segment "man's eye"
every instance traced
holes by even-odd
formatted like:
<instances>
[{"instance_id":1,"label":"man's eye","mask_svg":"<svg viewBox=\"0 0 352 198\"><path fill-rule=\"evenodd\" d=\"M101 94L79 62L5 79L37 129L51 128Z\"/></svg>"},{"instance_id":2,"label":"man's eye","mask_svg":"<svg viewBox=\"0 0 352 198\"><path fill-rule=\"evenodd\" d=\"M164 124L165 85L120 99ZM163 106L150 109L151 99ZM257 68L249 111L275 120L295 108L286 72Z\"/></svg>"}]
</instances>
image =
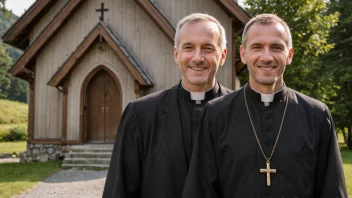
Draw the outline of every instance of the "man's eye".
<instances>
[{"instance_id":1,"label":"man's eye","mask_svg":"<svg viewBox=\"0 0 352 198\"><path fill-rule=\"evenodd\" d=\"M274 45L273 50L277 51L281 51L282 49L282 47L280 46L275 46Z\"/></svg>"},{"instance_id":2,"label":"man's eye","mask_svg":"<svg viewBox=\"0 0 352 198\"><path fill-rule=\"evenodd\" d=\"M252 49L257 50L255 49L260 49L262 47L258 45L254 45L256 46L252 46Z\"/></svg>"},{"instance_id":3,"label":"man's eye","mask_svg":"<svg viewBox=\"0 0 352 198\"><path fill-rule=\"evenodd\" d=\"M214 49L210 47L206 47L202 49L207 52L212 52L213 50Z\"/></svg>"}]
</instances>

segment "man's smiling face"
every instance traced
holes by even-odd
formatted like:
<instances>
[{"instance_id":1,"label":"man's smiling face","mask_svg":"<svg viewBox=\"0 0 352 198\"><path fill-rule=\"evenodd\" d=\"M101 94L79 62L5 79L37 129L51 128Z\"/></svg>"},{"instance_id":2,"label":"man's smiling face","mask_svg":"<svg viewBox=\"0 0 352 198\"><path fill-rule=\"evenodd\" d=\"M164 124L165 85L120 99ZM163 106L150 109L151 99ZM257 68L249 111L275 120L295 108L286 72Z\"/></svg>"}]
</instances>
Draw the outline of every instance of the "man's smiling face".
<instances>
[{"instance_id":1,"label":"man's smiling face","mask_svg":"<svg viewBox=\"0 0 352 198\"><path fill-rule=\"evenodd\" d=\"M226 54L226 49L222 50L221 48L220 35L220 31L216 23L209 21L192 21L194 22L189 22L183 25L180 31L179 41L177 45L174 49L174 59L179 66L182 74L182 82L184 87L190 91L204 91L212 88L215 84L215 75L219 66L225 62Z\"/></svg>"},{"instance_id":2,"label":"man's smiling face","mask_svg":"<svg viewBox=\"0 0 352 198\"><path fill-rule=\"evenodd\" d=\"M247 33L247 39L245 45L240 47L241 58L243 63L247 64L250 75L250 82L251 88L257 91L263 90L264 87L275 87L276 91L282 86L283 80L283 74L287 65L291 63L294 52L293 48L288 48L287 40L287 34L283 26L279 23L274 22L270 24L264 24L254 23L249 29Z\"/></svg>"}]
</instances>

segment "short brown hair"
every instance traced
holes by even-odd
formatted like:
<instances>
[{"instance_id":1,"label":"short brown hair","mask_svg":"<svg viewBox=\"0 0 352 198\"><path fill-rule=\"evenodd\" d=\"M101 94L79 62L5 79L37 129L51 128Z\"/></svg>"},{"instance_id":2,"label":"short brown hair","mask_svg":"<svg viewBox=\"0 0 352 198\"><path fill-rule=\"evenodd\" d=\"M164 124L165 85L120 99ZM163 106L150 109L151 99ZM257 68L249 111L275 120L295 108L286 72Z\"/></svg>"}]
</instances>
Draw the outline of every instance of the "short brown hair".
<instances>
[{"instance_id":1,"label":"short brown hair","mask_svg":"<svg viewBox=\"0 0 352 198\"><path fill-rule=\"evenodd\" d=\"M280 24L283 25L284 28L286 32L287 36L286 45L287 43L288 48L291 48L292 46L292 38L289 26L287 24L283 19L274 14L260 14L251 19L245 26L242 36L242 46L245 48L246 43L247 39L247 34L250 28L253 24L258 23L264 25L269 25L275 22Z\"/></svg>"}]
</instances>

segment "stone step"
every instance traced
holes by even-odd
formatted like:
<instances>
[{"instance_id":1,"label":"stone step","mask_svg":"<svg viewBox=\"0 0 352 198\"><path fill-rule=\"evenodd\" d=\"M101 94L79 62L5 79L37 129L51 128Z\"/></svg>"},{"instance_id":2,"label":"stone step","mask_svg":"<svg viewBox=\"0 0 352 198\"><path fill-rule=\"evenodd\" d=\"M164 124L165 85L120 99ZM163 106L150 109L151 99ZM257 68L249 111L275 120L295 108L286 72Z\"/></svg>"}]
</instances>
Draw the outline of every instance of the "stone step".
<instances>
[{"instance_id":1,"label":"stone step","mask_svg":"<svg viewBox=\"0 0 352 198\"><path fill-rule=\"evenodd\" d=\"M100 158L65 158L63 162L63 164L104 164L109 165L110 163L110 158L102 158L104 159Z\"/></svg>"},{"instance_id":2,"label":"stone step","mask_svg":"<svg viewBox=\"0 0 352 198\"><path fill-rule=\"evenodd\" d=\"M109 165L103 164L62 164L62 167L67 168L83 168L81 169L88 168L101 168L108 169Z\"/></svg>"},{"instance_id":3,"label":"stone step","mask_svg":"<svg viewBox=\"0 0 352 198\"><path fill-rule=\"evenodd\" d=\"M104 148L113 149L113 146L115 145L111 144L85 144L81 145L73 145L70 147L71 149L82 148Z\"/></svg>"},{"instance_id":4,"label":"stone step","mask_svg":"<svg viewBox=\"0 0 352 198\"><path fill-rule=\"evenodd\" d=\"M82 145L75 145L70 147L70 152L112 152L113 148L112 144L111 146L98 146Z\"/></svg>"},{"instance_id":5,"label":"stone step","mask_svg":"<svg viewBox=\"0 0 352 198\"><path fill-rule=\"evenodd\" d=\"M62 167L69 168L108 168L110 163L110 161L112 154L113 148L113 144L85 144L83 145L72 145L69 150L69 152L65 154L65 158L63 161Z\"/></svg>"},{"instance_id":6,"label":"stone step","mask_svg":"<svg viewBox=\"0 0 352 198\"><path fill-rule=\"evenodd\" d=\"M70 152L65 154L65 158L108 158L110 159L112 155L112 152Z\"/></svg>"}]
</instances>

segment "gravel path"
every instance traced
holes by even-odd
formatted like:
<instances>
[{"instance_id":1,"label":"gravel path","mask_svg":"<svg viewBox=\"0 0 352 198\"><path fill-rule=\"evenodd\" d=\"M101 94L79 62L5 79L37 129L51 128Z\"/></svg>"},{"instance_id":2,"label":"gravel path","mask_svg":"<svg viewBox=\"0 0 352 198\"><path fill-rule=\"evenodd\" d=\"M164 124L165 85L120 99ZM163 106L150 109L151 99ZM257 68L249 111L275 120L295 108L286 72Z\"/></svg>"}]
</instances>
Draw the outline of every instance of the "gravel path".
<instances>
[{"instance_id":1,"label":"gravel path","mask_svg":"<svg viewBox=\"0 0 352 198\"><path fill-rule=\"evenodd\" d=\"M19 158L14 158L10 157L12 158L0 158L0 163L18 163L19 162Z\"/></svg>"},{"instance_id":2,"label":"gravel path","mask_svg":"<svg viewBox=\"0 0 352 198\"><path fill-rule=\"evenodd\" d=\"M37 185L33 188L28 190L20 195L14 196L11 198L94 198L102 196L103 189L107 173L107 170L102 171L80 170L71 169L69 170L62 170L52 175Z\"/></svg>"}]
</instances>

